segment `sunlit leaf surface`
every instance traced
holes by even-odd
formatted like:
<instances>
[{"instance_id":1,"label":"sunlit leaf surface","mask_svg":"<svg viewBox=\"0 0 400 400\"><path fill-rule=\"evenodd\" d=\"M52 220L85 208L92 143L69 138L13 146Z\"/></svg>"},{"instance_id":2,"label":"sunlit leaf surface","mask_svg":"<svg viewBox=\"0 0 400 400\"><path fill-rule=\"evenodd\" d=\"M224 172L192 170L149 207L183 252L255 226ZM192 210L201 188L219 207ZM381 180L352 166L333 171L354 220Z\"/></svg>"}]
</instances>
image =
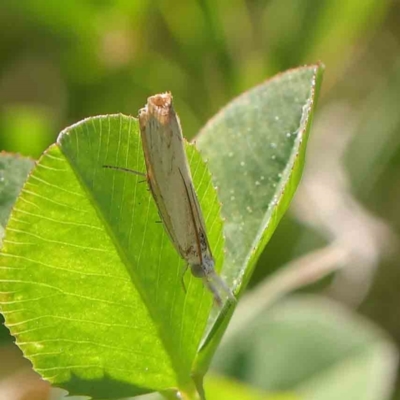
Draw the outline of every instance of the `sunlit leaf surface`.
<instances>
[{"instance_id":1,"label":"sunlit leaf surface","mask_svg":"<svg viewBox=\"0 0 400 400\"><path fill-rule=\"evenodd\" d=\"M72 394L84 394L104 398L121 397L153 390L176 388L191 391L190 371L212 304L212 297L199 280L186 274L187 293L182 289L181 276L185 264L179 257L165 233L146 183L141 176L102 168L104 164L127 167L137 171L145 171L144 163L136 119L120 115L90 118L65 130L54 145L42 156L23 189L9 222L0 267L1 307L8 326L24 353L32 362L35 369L54 384L66 388ZM223 252L222 223L219 214L219 203L204 164L193 146L188 146L188 154L218 268L222 265Z\"/></svg>"}]
</instances>

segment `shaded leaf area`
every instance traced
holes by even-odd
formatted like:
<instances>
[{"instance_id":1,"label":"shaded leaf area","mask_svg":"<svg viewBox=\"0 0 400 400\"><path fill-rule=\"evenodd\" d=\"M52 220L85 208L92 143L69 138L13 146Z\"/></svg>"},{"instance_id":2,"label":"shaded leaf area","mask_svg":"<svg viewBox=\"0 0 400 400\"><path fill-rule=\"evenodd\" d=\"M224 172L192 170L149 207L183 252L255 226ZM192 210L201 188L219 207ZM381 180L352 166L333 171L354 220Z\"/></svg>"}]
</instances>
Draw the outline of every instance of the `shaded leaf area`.
<instances>
[{"instance_id":1,"label":"shaded leaf area","mask_svg":"<svg viewBox=\"0 0 400 400\"><path fill-rule=\"evenodd\" d=\"M15 154L2 152L0 155L0 224L3 228L6 226L11 210L29 173L34 165L34 160Z\"/></svg>"},{"instance_id":2,"label":"shaded leaf area","mask_svg":"<svg viewBox=\"0 0 400 400\"><path fill-rule=\"evenodd\" d=\"M3 152L0 155L0 246L1 248L6 225L12 208L23 185L26 180L29 173L34 165L34 160L14 154ZM8 330L3 326L3 318L0 314L0 343L10 338Z\"/></svg>"},{"instance_id":3,"label":"shaded leaf area","mask_svg":"<svg viewBox=\"0 0 400 400\"><path fill-rule=\"evenodd\" d=\"M291 201L300 179L303 167L307 141L319 88L322 78L323 66L318 64L287 71L245 93L230 103L215 116L199 134L197 143L202 155L206 158L222 203L222 214L225 219L224 232L226 239L226 258L223 273L238 296L246 286L254 269L257 260ZM205 338L196 367L198 371L206 370L209 362L225 330L233 310L232 305L230 310L224 310L209 321L210 330Z\"/></svg>"},{"instance_id":4,"label":"shaded leaf area","mask_svg":"<svg viewBox=\"0 0 400 400\"><path fill-rule=\"evenodd\" d=\"M103 168L102 165L116 165L144 172L145 168L136 118L119 115L90 118L63 131L58 140L41 158L26 183L12 213L6 233L0 267L1 307L8 327L26 356L41 375L55 385L64 388L74 395L89 395L95 398L120 398L156 390L175 388L189 392L193 390L190 375L191 367L212 306L212 297L199 280L186 274L187 294L182 288L181 277L185 264L179 257L165 233L146 183L141 176ZM222 266L223 252L222 223L219 214L219 203L207 169L192 145L187 147L195 185L203 209L210 240L218 268Z\"/></svg>"},{"instance_id":5,"label":"shaded leaf area","mask_svg":"<svg viewBox=\"0 0 400 400\"><path fill-rule=\"evenodd\" d=\"M389 400L394 381L397 364L397 351L391 340L377 327L334 302L311 296L293 296L261 314L223 345L217 353L214 365L218 371L232 376L252 386L268 391L287 391L296 393L302 400L330 400L339 399L370 400Z\"/></svg>"},{"instance_id":6,"label":"shaded leaf area","mask_svg":"<svg viewBox=\"0 0 400 400\"><path fill-rule=\"evenodd\" d=\"M238 381L225 376L210 374L205 378L205 388L207 400L219 400L223 399L236 400L301 400L303 399L293 393L285 392L273 393L264 391L250 386ZM162 400L166 398L158 393L152 393L133 398L136 400ZM59 392L57 392L53 389L54 400L68 400ZM86 400L82 398L69 398L72 400Z\"/></svg>"}]
</instances>

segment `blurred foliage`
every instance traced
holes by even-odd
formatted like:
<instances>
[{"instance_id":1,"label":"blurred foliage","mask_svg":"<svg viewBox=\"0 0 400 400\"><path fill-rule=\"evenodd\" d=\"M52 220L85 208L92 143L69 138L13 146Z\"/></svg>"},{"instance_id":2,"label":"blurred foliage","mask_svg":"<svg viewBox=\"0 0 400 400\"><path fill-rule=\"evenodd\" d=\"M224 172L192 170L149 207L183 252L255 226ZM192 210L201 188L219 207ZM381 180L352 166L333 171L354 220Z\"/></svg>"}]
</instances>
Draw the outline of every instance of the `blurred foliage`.
<instances>
[{"instance_id":1,"label":"blurred foliage","mask_svg":"<svg viewBox=\"0 0 400 400\"><path fill-rule=\"evenodd\" d=\"M0 40L0 100L2 117L12 105L32 107L32 122L37 128L38 108L46 109L54 134L70 123L92 115L117 112L135 114L148 95L165 90L172 90L187 136L191 137L209 117L234 96L271 75L288 68L320 59L329 64L329 75L334 76L345 67L343 62L352 51L355 40L365 33L371 33L380 22L389 3L385 0L376 1L284 0L264 1L224 0L215 2L208 0L183 2L159 1L70 1L64 4L55 1L29 0L18 2L7 0L1 5L0 22L3 31ZM3 137L8 133L6 125L0 132Z\"/></svg>"},{"instance_id":2,"label":"blurred foliage","mask_svg":"<svg viewBox=\"0 0 400 400\"><path fill-rule=\"evenodd\" d=\"M335 137L347 147L343 159L349 178L350 191L367 209L392 228L395 234L400 234L400 139L400 121L398 109L400 90L400 45L399 2L387 0L212 0L182 1L72 0L65 2L38 0L2 0L0 7L0 149L19 152L37 158L63 127L89 116L117 112L135 115L150 94L171 89L181 118L185 136L192 137L208 119L233 97L277 72L301 64L321 60L327 65L320 112L340 106L329 132L323 127L312 132L315 138L325 135L324 140ZM389 332L400 345L400 321L395 310L400 301L398 260L400 255L395 249L395 254L388 253L371 274L371 288L366 298L362 300L360 310ZM304 225L297 215L292 214L285 217L262 257L251 284L255 285L283 264L322 245L330 240L313 227Z\"/></svg>"},{"instance_id":3,"label":"blurred foliage","mask_svg":"<svg viewBox=\"0 0 400 400\"><path fill-rule=\"evenodd\" d=\"M243 384L238 381L218 376L212 375L206 378L205 387L209 400L218 400L222 399L239 400L301 400L299 397L291 393L281 393L277 394L269 393L268 394Z\"/></svg>"},{"instance_id":4,"label":"blurred foliage","mask_svg":"<svg viewBox=\"0 0 400 400\"><path fill-rule=\"evenodd\" d=\"M292 391L303 400L331 400L348 398L354 400L386 400L392 383L397 362L396 350L383 332L368 323L364 319L351 314L336 303L312 296L292 296L255 318L234 335L229 337L217 353L214 365L217 370L246 382L254 387L268 391Z\"/></svg>"}]
</instances>

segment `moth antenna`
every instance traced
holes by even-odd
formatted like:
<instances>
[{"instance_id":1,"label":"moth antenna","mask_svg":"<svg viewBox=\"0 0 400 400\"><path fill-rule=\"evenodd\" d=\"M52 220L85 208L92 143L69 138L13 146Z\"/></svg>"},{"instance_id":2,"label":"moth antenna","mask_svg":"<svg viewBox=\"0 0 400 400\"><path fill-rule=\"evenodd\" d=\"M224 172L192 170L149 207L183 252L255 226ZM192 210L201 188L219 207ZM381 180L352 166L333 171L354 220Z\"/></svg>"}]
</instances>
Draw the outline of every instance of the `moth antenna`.
<instances>
[{"instance_id":1,"label":"moth antenna","mask_svg":"<svg viewBox=\"0 0 400 400\"><path fill-rule=\"evenodd\" d=\"M218 295L220 298L219 293L221 292L225 293L228 298L230 302L236 303L236 298L231 289L221 277L214 271L211 271L205 279L209 282L208 286L213 293L218 292ZM210 288L212 287L213 289Z\"/></svg>"},{"instance_id":2,"label":"moth antenna","mask_svg":"<svg viewBox=\"0 0 400 400\"><path fill-rule=\"evenodd\" d=\"M217 286L213 282L208 279L210 277L204 277L203 280L204 284L213 295L215 304L219 307L221 308L223 304L222 299L219 293Z\"/></svg>"},{"instance_id":3,"label":"moth antenna","mask_svg":"<svg viewBox=\"0 0 400 400\"><path fill-rule=\"evenodd\" d=\"M237 300L231 290L223 279L214 271L208 274L204 279L205 284L214 295L214 299L218 306L222 306L222 301L220 293L223 292L231 302L236 303Z\"/></svg>"},{"instance_id":4,"label":"moth antenna","mask_svg":"<svg viewBox=\"0 0 400 400\"><path fill-rule=\"evenodd\" d=\"M139 171L133 170L128 168L115 166L108 165L104 165L101 167L106 168L116 170L124 172L126 172L141 176L147 177L147 175L146 174Z\"/></svg>"}]
</instances>

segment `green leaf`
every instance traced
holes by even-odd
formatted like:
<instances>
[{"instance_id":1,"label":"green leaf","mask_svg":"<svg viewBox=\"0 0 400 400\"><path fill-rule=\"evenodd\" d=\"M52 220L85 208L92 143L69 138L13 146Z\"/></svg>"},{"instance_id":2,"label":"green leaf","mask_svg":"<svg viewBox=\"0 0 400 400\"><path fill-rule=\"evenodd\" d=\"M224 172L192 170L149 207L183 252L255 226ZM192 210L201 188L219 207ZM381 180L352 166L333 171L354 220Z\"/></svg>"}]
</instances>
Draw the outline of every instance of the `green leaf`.
<instances>
[{"instance_id":1,"label":"green leaf","mask_svg":"<svg viewBox=\"0 0 400 400\"><path fill-rule=\"evenodd\" d=\"M31 174L13 211L7 228L0 268L1 306L7 325L26 357L32 361L34 369L53 384L69 391L71 395L87 395L104 398L125 397L156 390L178 389L187 394L194 391L191 375L191 369L212 305L212 297L200 280L186 274L187 293L182 289L181 277L185 264L174 249L159 220L155 204L142 177L101 167L106 164L125 167L144 172L145 167L136 118L119 115L90 118L63 131L55 144L46 151ZM206 166L193 146L186 146L190 163L218 269L222 266L224 245L219 202Z\"/></svg>"},{"instance_id":2,"label":"green leaf","mask_svg":"<svg viewBox=\"0 0 400 400\"><path fill-rule=\"evenodd\" d=\"M287 391L296 393L302 400L332 400L341 399L364 400L388 400L394 385L398 358L398 352L392 340L376 326L337 303L315 296L305 296L297 295L287 299L259 315L245 326L219 349L214 364L220 373L229 374L261 390L270 391Z\"/></svg>"},{"instance_id":3,"label":"green leaf","mask_svg":"<svg viewBox=\"0 0 400 400\"><path fill-rule=\"evenodd\" d=\"M233 287L238 298L245 288L255 267L258 258L265 247L291 200L299 182L303 167L307 140L317 97L322 78L323 65L317 64L288 71L243 94L218 113L199 134L197 143L202 155L206 158L222 203L222 214L225 219L224 232L226 239L226 252L223 272L229 285ZM233 306L229 305L211 320L208 332L203 342L195 367L195 372L201 377L205 372L233 312Z\"/></svg>"},{"instance_id":4,"label":"green leaf","mask_svg":"<svg viewBox=\"0 0 400 400\"><path fill-rule=\"evenodd\" d=\"M34 163L33 159L26 158L16 154L4 153L0 153L0 225L4 227L6 226L11 210L24 183L29 173L33 167Z\"/></svg>"}]
</instances>

